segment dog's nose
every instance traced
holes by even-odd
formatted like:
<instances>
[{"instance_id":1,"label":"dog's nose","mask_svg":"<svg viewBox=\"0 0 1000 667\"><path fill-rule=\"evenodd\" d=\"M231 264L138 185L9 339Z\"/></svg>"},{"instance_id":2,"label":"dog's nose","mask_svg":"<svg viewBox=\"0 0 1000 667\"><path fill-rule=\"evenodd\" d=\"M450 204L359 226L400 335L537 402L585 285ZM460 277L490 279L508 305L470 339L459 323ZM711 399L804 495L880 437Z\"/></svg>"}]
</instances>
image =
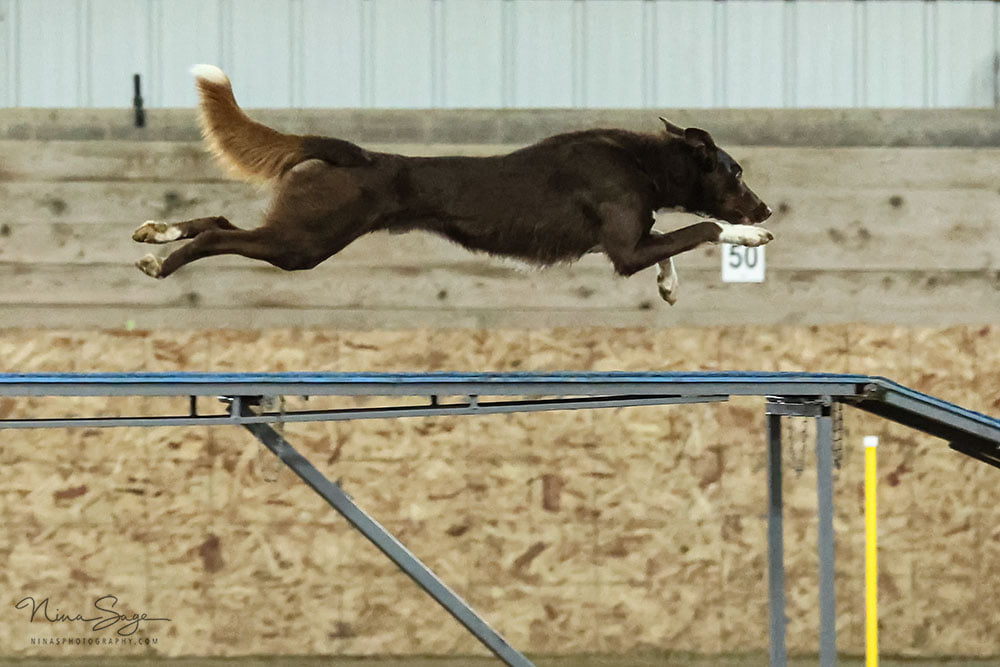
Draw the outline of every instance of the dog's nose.
<instances>
[{"instance_id":1,"label":"dog's nose","mask_svg":"<svg viewBox=\"0 0 1000 667\"><path fill-rule=\"evenodd\" d=\"M755 217L757 218L758 222L762 222L768 219L772 215L772 211L769 206L763 203L762 202L755 212Z\"/></svg>"}]
</instances>

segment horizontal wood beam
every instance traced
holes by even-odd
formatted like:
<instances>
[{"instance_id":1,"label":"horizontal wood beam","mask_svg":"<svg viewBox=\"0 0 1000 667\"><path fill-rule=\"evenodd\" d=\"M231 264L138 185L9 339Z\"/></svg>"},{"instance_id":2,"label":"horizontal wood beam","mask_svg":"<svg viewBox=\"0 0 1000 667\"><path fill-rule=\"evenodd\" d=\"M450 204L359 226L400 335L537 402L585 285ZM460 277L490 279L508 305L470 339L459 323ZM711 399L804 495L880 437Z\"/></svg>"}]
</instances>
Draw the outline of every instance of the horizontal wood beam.
<instances>
[{"instance_id":1,"label":"horizontal wood beam","mask_svg":"<svg viewBox=\"0 0 1000 667\"><path fill-rule=\"evenodd\" d=\"M589 127L619 127L643 131L658 131L661 114L681 126L698 126L710 130L717 139L728 144L802 146L937 146L1000 147L1000 111L987 109L501 109L249 109L249 116L284 131L338 136L360 142L423 143L528 143L558 132ZM147 110L145 128L134 128L132 109L47 109L15 108L0 110L0 139L175 141L197 141L200 137L193 108Z\"/></svg>"},{"instance_id":2,"label":"horizontal wood beam","mask_svg":"<svg viewBox=\"0 0 1000 667\"><path fill-rule=\"evenodd\" d=\"M1000 317L1000 276L995 272L880 272L773 271L765 284L722 284L715 271L682 271L680 302L672 308L659 299L652 270L627 279L616 279L606 270L556 269L543 273L461 277L452 270L440 268L414 272L385 271L375 279L368 268L347 268L283 276L266 270L226 269L180 274L160 283L144 277L130 267L75 266L44 274L19 275L0 266L0 299L5 327L71 327L123 328L128 323L139 328L188 328L330 326L363 329L441 327L491 328L608 327L649 327L788 324L807 325L851 322L939 326L995 323Z\"/></svg>"}]
</instances>

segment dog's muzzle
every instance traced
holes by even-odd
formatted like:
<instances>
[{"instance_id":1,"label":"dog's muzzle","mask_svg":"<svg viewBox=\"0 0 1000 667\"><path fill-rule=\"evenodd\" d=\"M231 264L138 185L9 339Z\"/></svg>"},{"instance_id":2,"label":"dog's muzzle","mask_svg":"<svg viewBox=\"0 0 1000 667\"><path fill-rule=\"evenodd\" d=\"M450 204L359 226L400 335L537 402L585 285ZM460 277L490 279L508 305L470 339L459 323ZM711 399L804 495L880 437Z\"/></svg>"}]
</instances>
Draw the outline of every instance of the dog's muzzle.
<instances>
[{"instance_id":1,"label":"dog's muzzle","mask_svg":"<svg viewBox=\"0 0 1000 667\"><path fill-rule=\"evenodd\" d=\"M749 221L753 224L761 223L767 220L772 214L772 210L763 202L752 211L748 217Z\"/></svg>"}]
</instances>

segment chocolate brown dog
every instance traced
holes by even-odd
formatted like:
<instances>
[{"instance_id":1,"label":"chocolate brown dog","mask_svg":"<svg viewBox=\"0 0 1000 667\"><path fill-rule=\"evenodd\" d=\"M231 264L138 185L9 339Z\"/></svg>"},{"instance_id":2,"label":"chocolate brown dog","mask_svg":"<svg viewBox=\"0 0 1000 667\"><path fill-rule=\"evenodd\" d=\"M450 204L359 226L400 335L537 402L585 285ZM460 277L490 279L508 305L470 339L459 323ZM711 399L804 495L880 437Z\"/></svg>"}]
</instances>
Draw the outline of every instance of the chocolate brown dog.
<instances>
[{"instance_id":1,"label":"chocolate brown dog","mask_svg":"<svg viewBox=\"0 0 1000 667\"><path fill-rule=\"evenodd\" d=\"M588 130L557 135L506 155L487 157L412 157L368 151L348 141L323 137L286 135L250 120L237 105L228 77L216 66L198 65L193 68L201 98L201 121L204 137L219 161L242 179L268 183L274 190L273 202L262 226L246 231L217 216L172 223L149 221L137 229L132 238L148 244L193 239L162 260L150 254L136 263L148 275L162 279L191 261L212 255L235 254L266 261L285 270L311 269L366 233L384 230L395 232L422 230L437 233L469 249L545 265L576 260L589 251L608 255L617 273L626 276L657 264L661 296L674 303L677 278L670 258L706 242L725 242L751 246L765 244L774 237L766 230L748 225L765 221L772 211L743 183L741 167L701 128L682 129L663 119L664 133L646 134L614 129ZM681 210L712 218L669 233L653 232L653 212L664 209Z\"/></svg>"}]
</instances>

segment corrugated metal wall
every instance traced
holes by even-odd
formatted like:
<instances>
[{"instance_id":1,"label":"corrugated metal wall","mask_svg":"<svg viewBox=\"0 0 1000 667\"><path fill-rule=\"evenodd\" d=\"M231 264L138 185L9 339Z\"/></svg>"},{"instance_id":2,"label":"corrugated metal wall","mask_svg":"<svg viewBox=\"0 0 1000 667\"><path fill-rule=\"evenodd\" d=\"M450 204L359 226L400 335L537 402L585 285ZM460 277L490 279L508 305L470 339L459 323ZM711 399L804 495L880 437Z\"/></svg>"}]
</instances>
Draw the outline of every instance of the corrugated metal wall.
<instances>
[{"instance_id":1,"label":"corrugated metal wall","mask_svg":"<svg viewBox=\"0 0 1000 667\"><path fill-rule=\"evenodd\" d=\"M142 73L147 106L190 106L195 96L186 70L194 62L219 63L235 80L240 102L249 107L850 107L993 107L997 96L996 60L1000 45L1000 3L968 0L908 1L661 0L0 0L0 106L130 106L132 73Z\"/></svg>"}]
</instances>

